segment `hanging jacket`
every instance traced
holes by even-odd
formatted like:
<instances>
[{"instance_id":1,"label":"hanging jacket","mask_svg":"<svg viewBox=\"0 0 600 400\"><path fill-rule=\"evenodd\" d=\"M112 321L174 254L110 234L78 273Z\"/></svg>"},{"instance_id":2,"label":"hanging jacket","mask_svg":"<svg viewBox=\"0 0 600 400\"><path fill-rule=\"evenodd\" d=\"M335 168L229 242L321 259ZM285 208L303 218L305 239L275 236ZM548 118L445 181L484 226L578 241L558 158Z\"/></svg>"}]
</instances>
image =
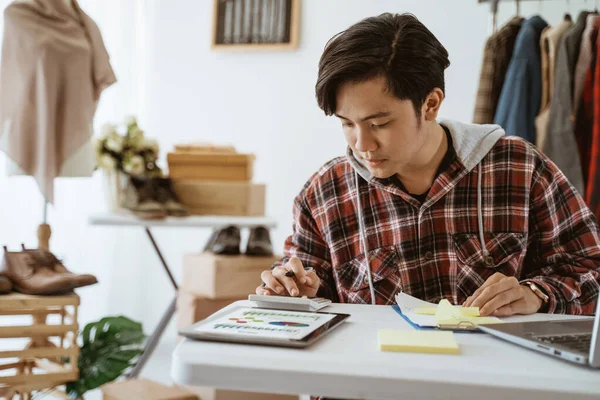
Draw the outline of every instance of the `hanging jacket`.
<instances>
[{"instance_id":1,"label":"hanging jacket","mask_svg":"<svg viewBox=\"0 0 600 400\"><path fill-rule=\"evenodd\" d=\"M575 70L575 66L579 53L583 33L589 12L582 12L578 17L577 21L569 31L564 35L559 48L556 61L555 84L548 125L547 137L541 150L561 169L567 178L583 197L584 195L584 186L580 158L576 141L572 116L573 90L573 78Z\"/></svg>"},{"instance_id":2,"label":"hanging jacket","mask_svg":"<svg viewBox=\"0 0 600 400\"><path fill-rule=\"evenodd\" d=\"M508 135L515 135L523 138L535 144L535 119L540 110L541 94L541 81L540 36L547 23L540 16L534 16L524 22L518 34L513 55L507 72L493 123L502 126Z\"/></svg>"},{"instance_id":3,"label":"hanging jacket","mask_svg":"<svg viewBox=\"0 0 600 400\"><path fill-rule=\"evenodd\" d=\"M590 144L590 160L588 168L588 175L586 191L586 202L600 222L600 62L596 59L594 72L593 93L593 127L592 136ZM596 58L600 51L600 34L596 41L597 45Z\"/></svg>"},{"instance_id":4,"label":"hanging jacket","mask_svg":"<svg viewBox=\"0 0 600 400\"><path fill-rule=\"evenodd\" d=\"M473 123L480 124L487 124L493 122L494 117L508 67L512 56L517 35L524 20L522 17L513 17L510 21L489 37L485 45L484 52L474 113Z\"/></svg>"},{"instance_id":5,"label":"hanging jacket","mask_svg":"<svg viewBox=\"0 0 600 400\"><path fill-rule=\"evenodd\" d=\"M542 85L541 110L535 121L536 131L536 147L542 148L546 137L550 111L550 105L553 94L555 69L555 60L557 47L562 37L572 25L571 20L566 20L556 26L553 27L547 26L542 33L540 44L542 73Z\"/></svg>"},{"instance_id":6,"label":"hanging jacket","mask_svg":"<svg viewBox=\"0 0 600 400\"><path fill-rule=\"evenodd\" d=\"M285 242L283 258L272 267L284 264L293 256L298 257L305 267L313 267L321 279L318 295L343 303L372 303L367 268L371 271L376 304L393 304L395 295L400 291L436 304L443 298L460 305L495 272L538 283L550 296L549 313L590 314L594 312L598 294L600 275L600 239L598 227L590 211L556 166L532 145L518 137L507 137L499 126L464 124L452 121L440 121L449 131L456 158L436 179L422 204L389 180L374 178L349 149L347 155L330 161L309 179L295 200L293 232Z\"/></svg>"}]
</instances>

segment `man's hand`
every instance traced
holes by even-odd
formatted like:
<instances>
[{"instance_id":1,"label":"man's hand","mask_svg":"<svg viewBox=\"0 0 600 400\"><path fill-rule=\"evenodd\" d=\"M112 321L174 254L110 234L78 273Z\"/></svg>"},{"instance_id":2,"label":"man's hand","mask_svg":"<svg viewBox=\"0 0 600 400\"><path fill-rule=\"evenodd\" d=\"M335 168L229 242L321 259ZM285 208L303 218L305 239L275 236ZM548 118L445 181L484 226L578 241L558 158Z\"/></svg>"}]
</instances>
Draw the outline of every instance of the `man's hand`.
<instances>
[{"instance_id":1,"label":"man's hand","mask_svg":"<svg viewBox=\"0 0 600 400\"><path fill-rule=\"evenodd\" d=\"M320 285L320 279L314 271L305 271L301 261L296 257L292 257L287 263L282 266L277 267L271 270L266 270L261 273L261 278L265 285L258 286L256 289L256 294L261 295L305 296L310 297L315 297ZM288 277L284 275L290 271L294 271L294 277Z\"/></svg>"},{"instance_id":2,"label":"man's hand","mask_svg":"<svg viewBox=\"0 0 600 400\"><path fill-rule=\"evenodd\" d=\"M519 281L514 277L508 277L500 273L495 273L478 289L474 292L472 296L468 297L463 306L468 307L480 307L480 316L508 316L516 314L532 314L537 312L542 306L542 300L528 287L519 284Z\"/></svg>"}]
</instances>

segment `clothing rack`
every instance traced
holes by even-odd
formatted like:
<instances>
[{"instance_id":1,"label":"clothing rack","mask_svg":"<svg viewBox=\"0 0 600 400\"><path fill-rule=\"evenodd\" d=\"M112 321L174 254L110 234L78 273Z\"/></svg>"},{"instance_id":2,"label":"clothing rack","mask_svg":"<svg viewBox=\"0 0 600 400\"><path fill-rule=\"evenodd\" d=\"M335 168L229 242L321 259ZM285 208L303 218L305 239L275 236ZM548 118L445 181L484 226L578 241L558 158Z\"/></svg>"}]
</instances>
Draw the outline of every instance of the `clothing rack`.
<instances>
[{"instance_id":1,"label":"clothing rack","mask_svg":"<svg viewBox=\"0 0 600 400\"><path fill-rule=\"evenodd\" d=\"M490 3L490 11L492 19L492 28L495 33L497 29L497 17L498 5L501 1L505 3L511 2L515 4L516 10L516 15L520 15L520 2L523 1L532 1L530 2L536 1L541 3L543 1L549 1L547 0L478 0L478 3ZM597 9L597 1L594 1L594 5ZM564 0L568 3L570 0Z\"/></svg>"}]
</instances>

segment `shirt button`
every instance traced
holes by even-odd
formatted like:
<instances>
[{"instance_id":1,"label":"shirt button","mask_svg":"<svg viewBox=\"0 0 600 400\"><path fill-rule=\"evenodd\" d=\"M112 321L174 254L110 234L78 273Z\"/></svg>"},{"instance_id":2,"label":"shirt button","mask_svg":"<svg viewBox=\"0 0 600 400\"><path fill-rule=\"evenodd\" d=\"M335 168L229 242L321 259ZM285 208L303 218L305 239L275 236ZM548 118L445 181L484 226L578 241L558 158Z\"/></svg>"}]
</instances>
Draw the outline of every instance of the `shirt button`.
<instances>
[{"instance_id":1,"label":"shirt button","mask_svg":"<svg viewBox=\"0 0 600 400\"><path fill-rule=\"evenodd\" d=\"M434 256L433 252L429 251L425 253L425 259L427 260L431 260L435 257Z\"/></svg>"},{"instance_id":2,"label":"shirt button","mask_svg":"<svg viewBox=\"0 0 600 400\"><path fill-rule=\"evenodd\" d=\"M369 281L368 276L369 275L365 276L363 280L365 282L363 283L368 283Z\"/></svg>"},{"instance_id":3,"label":"shirt button","mask_svg":"<svg viewBox=\"0 0 600 400\"><path fill-rule=\"evenodd\" d=\"M484 261L485 265L489 267L493 266L494 265L494 261L493 257L489 256L487 256Z\"/></svg>"}]
</instances>

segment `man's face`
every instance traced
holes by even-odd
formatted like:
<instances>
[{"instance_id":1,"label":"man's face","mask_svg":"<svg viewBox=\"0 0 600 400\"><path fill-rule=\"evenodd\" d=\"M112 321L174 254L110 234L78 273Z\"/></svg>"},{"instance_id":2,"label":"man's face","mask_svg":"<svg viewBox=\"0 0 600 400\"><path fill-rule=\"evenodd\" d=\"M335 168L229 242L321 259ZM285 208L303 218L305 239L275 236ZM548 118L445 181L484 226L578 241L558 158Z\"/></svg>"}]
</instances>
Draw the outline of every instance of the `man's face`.
<instances>
[{"instance_id":1,"label":"man's face","mask_svg":"<svg viewBox=\"0 0 600 400\"><path fill-rule=\"evenodd\" d=\"M387 178L410 168L411 161L415 160L426 141L427 135L422 123L416 115L412 102L408 100L400 100L386 90L386 81L382 76L360 83L345 83L337 90L335 115L341 120L346 141L358 159L366 166L373 176L380 178Z\"/></svg>"}]
</instances>

